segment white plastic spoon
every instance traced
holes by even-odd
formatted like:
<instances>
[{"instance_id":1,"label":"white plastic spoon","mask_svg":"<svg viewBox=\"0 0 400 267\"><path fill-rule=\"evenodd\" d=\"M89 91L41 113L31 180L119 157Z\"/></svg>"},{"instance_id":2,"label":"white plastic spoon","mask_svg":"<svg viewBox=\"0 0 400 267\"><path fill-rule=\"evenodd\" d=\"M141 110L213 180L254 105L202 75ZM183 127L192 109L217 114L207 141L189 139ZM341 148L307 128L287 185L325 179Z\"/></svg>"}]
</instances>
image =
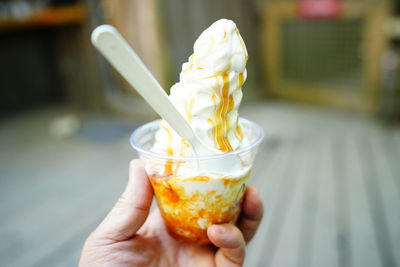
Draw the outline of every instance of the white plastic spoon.
<instances>
[{"instance_id":1,"label":"white plastic spoon","mask_svg":"<svg viewBox=\"0 0 400 267\"><path fill-rule=\"evenodd\" d=\"M211 155L216 153L204 145L198 138L189 124L186 120L173 105L165 92L157 81L141 60L126 41L114 27L110 25L100 25L92 33L91 38L92 42L95 46L128 82L147 102L176 132L180 136L191 144L197 155ZM209 162L206 166L198 166L199 169L215 171L216 168L219 171L227 171L219 162L218 166L210 166ZM225 161L227 168L232 168L232 164L241 164L236 161L234 162L227 162Z\"/></svg>"}]
</instances>

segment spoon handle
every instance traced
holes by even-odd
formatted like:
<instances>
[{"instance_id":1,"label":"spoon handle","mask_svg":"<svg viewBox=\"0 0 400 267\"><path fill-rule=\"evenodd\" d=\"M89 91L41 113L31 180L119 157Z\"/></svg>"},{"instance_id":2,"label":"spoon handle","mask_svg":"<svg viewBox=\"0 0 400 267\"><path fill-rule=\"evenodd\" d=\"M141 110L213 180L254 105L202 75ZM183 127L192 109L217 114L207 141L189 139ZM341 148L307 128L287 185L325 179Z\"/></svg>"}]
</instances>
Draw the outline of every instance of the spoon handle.
<instances>
[{"instance_id":1,"label":"spoon handle","mask_svg":"<svg viewBox=\"0 0 400 267\"><path fill-rule=\"evenodd\" d=\"M135 52L130 47L126 41L114 27L109 25L101 25L94 30L91 37L92 42L95 46L106 58L114 67L128 82L147 102L180 136L188 141L192 144L196 143L196 137L191 127L185 119L173 105L165 92L160 85Z\"/></svg>"}]
</instances>

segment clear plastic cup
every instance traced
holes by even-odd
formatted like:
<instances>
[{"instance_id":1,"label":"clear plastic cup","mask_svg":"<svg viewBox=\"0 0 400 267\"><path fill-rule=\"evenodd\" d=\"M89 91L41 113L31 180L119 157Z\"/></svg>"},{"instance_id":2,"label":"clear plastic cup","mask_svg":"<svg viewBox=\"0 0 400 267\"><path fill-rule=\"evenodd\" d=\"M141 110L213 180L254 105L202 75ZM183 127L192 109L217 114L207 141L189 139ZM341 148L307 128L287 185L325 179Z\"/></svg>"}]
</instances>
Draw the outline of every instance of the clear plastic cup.
<instances>
[{"instance_id":1,"label":"clear plastic cup","mask_svg":"<svg viewBox=\"0 0 400 267\"><path fill-rule=\"evenodd\" d=\"M264 135L262 128L256 124L248 120L240 118L243 134L249 140L248 144L235 151L226 153L207 156L197 156L183 157L160 154L150 151L155 141L155 134L159 130L160 120L150 122L140 127L133 132L130 139L132 145L138 152L140 157L145 163L145 168L154 190L159 209L169 231L175 238L192 243L205 244L209 243L207 235L207 227L212 224L235 223L239 216L245 187L250 175L252 165L259 145L263 139ZM232 166L232 170L221 173L212 172L208 173L203 171L199 172L198 168L200 160L202 166L211 162L215 166L216 162L222 162L228 156L234 156L239 158L240 166Z\"/></svg>"}]
</instances>

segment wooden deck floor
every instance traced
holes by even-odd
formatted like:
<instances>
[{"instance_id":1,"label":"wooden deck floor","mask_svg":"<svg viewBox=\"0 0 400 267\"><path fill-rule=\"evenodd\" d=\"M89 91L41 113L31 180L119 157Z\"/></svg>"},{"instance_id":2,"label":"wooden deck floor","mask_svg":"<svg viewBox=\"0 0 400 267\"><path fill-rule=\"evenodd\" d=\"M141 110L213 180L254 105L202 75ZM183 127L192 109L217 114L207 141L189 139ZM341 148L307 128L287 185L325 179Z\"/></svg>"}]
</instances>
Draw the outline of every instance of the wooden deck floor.
<instances>
[{"instance_id":1,"label":"wooden deck floor","mask_svg":"<svg viewBox=\"0 0 400 267\"><path fill-rule=\"evenodd\" d=\"M268 103L260 102L245 106L241 110L242 116L261 123L266 132L266 139L259 151L251 182L261 190L265 205L265 217L255 240L249 245L246 266L333 266L360 266L365 267L400 266L400 128L389 128L378 123L374 119L355 114L328 111L279 103ZM110 119L95 122L89 118L77 136L61 140L53 139L48 133L48 123L55 116L63 114L66 110L49 109L3 121L0 128L0 266L75 266L84 240L111 207L123 189L127 179L127 165L130 159L136 156L129 146L127 137L131 126L123 123L116 124ZM106 134L101 138L95 133L109 128L119 128L117 132Z\"/></svg>"},{"instance_id":2,"label":"wooden deck floor","mask_svg":"<svg viewBox=\"0 0 400 267\"><path fill-rule=\"evenodd\" d=\"M249 266L400 266L400 129L389 129L370 119L354 114L326 112L320 110L278 105L267 107L258 106L244 112L246 117L261 122L266 132L266 140L257 159L254 175L253 183L263 190L266 216L255 241L250 245L247 260Z\"/></svg>"}]
</instances>

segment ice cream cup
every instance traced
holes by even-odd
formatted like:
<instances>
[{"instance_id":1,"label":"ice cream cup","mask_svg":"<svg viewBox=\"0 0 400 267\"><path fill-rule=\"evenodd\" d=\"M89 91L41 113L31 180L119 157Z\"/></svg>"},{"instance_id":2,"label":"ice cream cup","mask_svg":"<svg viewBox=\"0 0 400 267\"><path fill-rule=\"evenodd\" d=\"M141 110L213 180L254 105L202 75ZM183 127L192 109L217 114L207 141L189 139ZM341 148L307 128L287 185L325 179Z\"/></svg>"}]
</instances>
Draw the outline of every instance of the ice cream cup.
<instances>
[{"instance_id":1,"label":"ice cream cup","mask_svg":"<svg viewBox=\"0 0 400 267\"><path fill-rule=\"evenodd\" d=\"M251 169L258 147L264 136L262 128L256 124L248 120L240 118L243 131L243 135L247 137L248 142L239 149L231 152L206 156L199 156L181 157L160 154L150 151L155 141L155 134L159 130L160 120L150 122L136 129L131 136L131 144L138 152L140 157L145 163L145 168L154 190L160 212L171 235L180 240L193 243L204 244L210 243L207 236L207 227L212 224L235 223L240 215L242 201L247 182L250 176ZM198 169L199 161L203 165L211 162L215 165L218 161L223 162L227 156L234 156L239 158L240 166L233 166L229 172L224 168L223 174L215 171L208 173L203 170L200 174Z\"/></svg>"}]
</instances>

